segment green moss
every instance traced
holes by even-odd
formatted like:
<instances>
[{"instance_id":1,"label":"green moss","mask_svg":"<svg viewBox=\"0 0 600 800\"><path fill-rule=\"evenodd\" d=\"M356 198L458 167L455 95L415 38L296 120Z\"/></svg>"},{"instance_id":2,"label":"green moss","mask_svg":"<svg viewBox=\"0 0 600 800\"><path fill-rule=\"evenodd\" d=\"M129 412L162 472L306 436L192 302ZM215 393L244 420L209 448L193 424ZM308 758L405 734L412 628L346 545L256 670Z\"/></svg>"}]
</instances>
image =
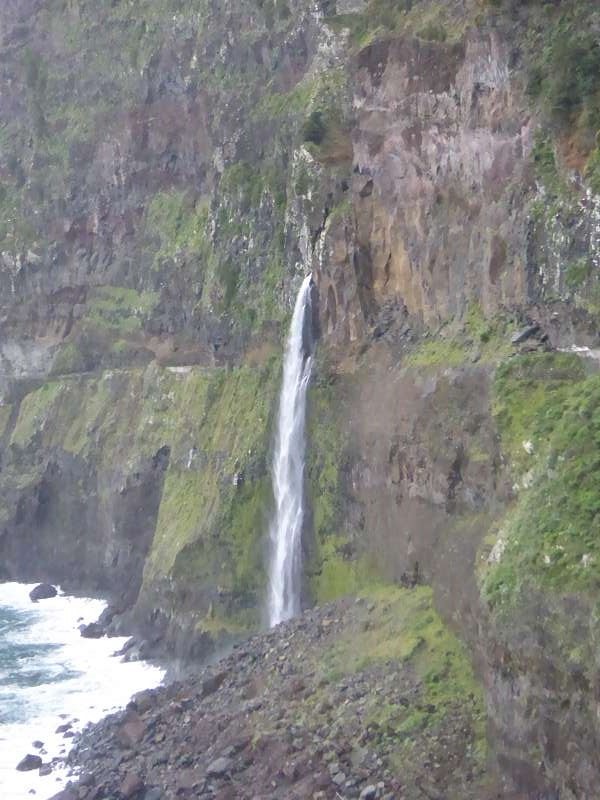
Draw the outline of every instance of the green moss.
<instances>
[{"instance_id":1,"label":"green moss","mask_svg":"<svg viewBox=\"0 0 600 800\"><path fill-rule=\"evenodd\" d=\"M317 380L311 387L309 396L307 473L315 543L315 552L309 568L313 593L317 602L353 592L358 584L353 551L346 552L350 544L347 533L343 528L344 512L343 472L345 460L346 437L341 422L343 412L340 407L339 398L344 394L340 386Z\"/></svg>"},{"instance_id":2,"label":"green moss","mask_svg":"<svg viewBox=\"0 0 600 800\"><path fill-rule=\"evenodd\" d=\"M580 358L574 354L552 352L519 356L501 365L496 374L494 388L493 412L502 435L503 449L510 458L516 469L524 471L532 465L523 447L523 442L538 439L533 446L538 446L551 430L561 412L563 399L571 390L572 383L582 380L586 375Z\"/></svg>"},{"instance_id":3,"label":"green moss","mask_svg":"<svg viewBox=\"0 0 600 800\"><path fill-rule=\"evenodd\" d=\"M84 357L80 350L75 343L69 342L60 348L55 357L52 366L52 375L63 375L77 372L84 371L86 366Z\"/></svg>"},{"instance_id":4,"label":"green moss","mask_svg":"<svg viewBox=\"0 0 600 800\"><path fill-rule=\"evenodd\" d=\"M59 382L46 383L39 389L27 395L21 402L17 421L11 437L11 444L22 446L27 446L36 434L41 434L46 425L52 420L54 413L60 406L61 397L65 394L66 388L64 384Z\"/></svg>"},{"instance_id":5,"label":"green moss","mask_svg":"<svg viewBox=\"0 0 600 800\"><path fill-rule=\"evenodd\" d=\"M312 587L313 593L318 603L322 603L348 595L355 594L362 588L376 581L375 571L369 568L364 558L357 558L348 553L348 539L342 536L329 535L322 543L319 549L319 568L312 580Z\"/></svg>"},{"instance_id":6,"label":"green moss","mask_svg":"<svg viewBox=\"0 0 600 800\"><path fill-rule=\"evenodd\" d=\"M564 354L524 357L500 372L496 388L496 410L504 446L511 455L518 453L519 442L526 438L533 445L533 452L526 461L521 455L512 458L517 475L527 471L524 489L502 525L503 550L484 576L484 593L491 607L500 610L511 608L533 588L556 593L583 592L595 597L600 587L600 546L597 535L597 525L600 518L600 459L597 452L600 439L600 375L585 377L582 366L575 357Z\"/></svg>"},{"instance_id":7,"label":"green moss","mask_svg":"<svg viewBox=\"0 0 600 800\"><path fill-rule=\"evenodd\" d=\"M407 736L427 727L433 727L461 707L470 710L474 735L473 746L479 749L483 761L485 754L485 716L482 690L476 679L465 648L442 621L433 606L431 588L421 587L411 590L387 586L380 586L369 590L364 596L369 604L368 623L340 638L323 654L320 668L326 678L332 680L381 664L400 661L408 669L414 670L421 681L422 691L417 705L399 705L383 707L374 699L369 708L370 720L385 728L392 728L393 740L398 756L406 744Z\"/></svg>"},{"instance_id":8,"label":"green moss","mask_svg":"<svg viewBox=\"0 0 600 800\"><path fill-rule=\"evenodd\" d=\"M348 29L355 49L362 49L378 39L400 34L412 34L428 41L443 43L448 40L455 41L459 40L470 23L476 19L463 9L458 13L447 4L425 0L368 0L365 10L359 13L342 14L327 18L328 23L335 29Z\"/></svg>"},{"instance_id":9,"label":"green moss","mask_svg":"<svg viewBox=\"0 0 600 800\"><path fill-rule=\"evenodd\" d=\"M4 251L16 255L27 247L32 245L35 238L35 231L31 222L27 219L24 209L22 191L12 182L8 180L0 180L0 245Z\"/></svg>"},{"instance_id":10,"label":"green moss","mask_svg":"<svg viewBox=\"0 0 600 800\"><path fill-rule=\"evenodd\" d=\"M309 397L307 462L306 471L313 531L313 545L309 562L306 567L312 595L317 604L355 593L360 589L378 582L377 571L360 547L360 532L352 529L348 522L348 505L351 501L346 486L348 466L351 461L350 445L345 413L345 403L351 392L351 376L330 378L327 374L327 367L322 356L319 360L318 374L310 389Z\"/></svg>"},{"instance_id":11,"label":"green moss","mask_svg":"<svg viewBox=\"0 0 600 800\"><path fill-rule=\"evenodd\" d=\"M563 197L567 195L569 190L564 178L559 172L557 165L554 144L552 140L541 133L537 134L532 154L536 177L543 185L549 197Z\"/></svg>"},{"instance_id":12,"label":"green moss","mask_svg":"<svg viewBox=\"0 0 600 800\"><path fill-rule=\"evenodd\" d=\"M173 466L166 475L155 535L152 545L151 556L146 565L146 579L157 572L167 575L173 568L176 558L187 545L200 535L203 525L210 524L210 516L217 503L218 495L218 487L214 473L207 474L203 471L184 470ZM184 564L186 570L196 575L199 581L215 566L205 558L201 575L198 569L198 563L189 561L189 554Z\"/></svg>"},{"instance_id":13,"label":"green moss","mask_svg":"<svg viewBox=\"0 0 600 800\"><path fill-rule=\"evenodd\" d=\"M447 32L445 27L440 21L429 20L417 31L417 35L421 38L427 41L431 41L444 42L447 37Z\"/></svg>"},{"instance_id":14,"label":"green moss","mask_svg":"<svg viewBox=\"0 0 600 800\"><path fill-rule=\"evenodd\" d=\"M184 586L189 579L221 587L223 607L215 609L218 616L236 619L239 625L255 624L264 586L264 574L262 545L267 527L267 516L270 503L270 481L266 473L267 452L270 441L271 417L279 379L279 364L274 360L264 369L245 368L209 377L194 420L190 419L186 439L187 448L195 446L198 452L184 469L175 449L172 454L174 464L167 473L155 539L147 562L145 580L151 583L161 576L170 575L177 585ZM179 418L179 430L190 412L187 408L188 400L197 399L197 392L189 393L190 386L187 391L173 398L174 412Z\"/></svg>"},{"instance_id":15,"label":"green moss","mask_svg":"<svg viewBox=\"0 0 600 800\"><path fill-rule=\"evenodd\" d=\"M207 258L210 251L207 228L208 222L208 208L205 202L193 200L186 192L174 190L170 192L160 192L153 196L148 206L146 216L148 230L153 235L157 234L160 240L160 248L157 254L157 258L173 258L183 253L194 254L201 258Z\"/></svg>"},{"instance_id":16,"label":"green moss","mask_svg":"<svg viewBox=\"0 0 600 800\"><path fill-rule=\"evenodd\" d=\"M220 586L223 606L214 609L218 617L246 626L256 622L264 587L263 549L272 490L267 470L273 411L280 381L280 360L274 357L262 367L227 370L195 368L161 369L155 365L142 369L107 372L99 376L80 376L51 382L24 397L10 442L27 453L64 451L101 469L112 470L116 465L126 473L134 473L165 447L170 455L153 543L146 564L145 585L155 585L166 578L179 602L191 580L210 587Z\"/></svg>"},{"instance_id":17,"label":"green moss","mask_svg":"<svg viewBox=\"0 0 600 800\"><path fill-rule=\"evenodd\" d=\"M423 339L407 354L404 364L409 367L455 367L470 361L476 356L478 361L484 363L497 363L511 354L512 348L510 338L515 326L511 317L501 314L490 317L486 317L478 303L471 302L462 319L456 319L450 322L434 337Z\"/></svg>"},{"instance_id":18,"label":"green moss","mask_svg":"<svg viewBox=\"0 0 600 800\"><path fill-rule=\"evenodd\" d=\"M220 191L232 195L238 195L238 198L252 207L257 206L265 189L265 182L261 173L247 162L241 161L228 166L223 173L219 187Z\"/></svg>"},{"instance_id":19,"label":"green moss","mask_svg":"<svg viewBox=\"0 0 600 800\"><path fill-rule=\"evenodd\" d=\"M268 514L272 499L271 477L267 475L258 480L243 483L241 487L233 487L230 491L230 500L223 518L222 527L231 539L231 562L233 566L233 591L247 602L250 597L252 607L257 608L260 604L263 589L265 584L263 539L268 525Z\"/></svg>"},{"instance_id":20,"label":"green moss","mask_svg":"<svg viewBox=\"0 0 600 800\"><path fill-rule=\"evenodd\" d=\"M421 342L408 356L405 361L405 365L413 367L452 366L458 366L466 360L466 352L464 347L459 343L451 340L437 339L429 339Z\"/></svg>"},{"instance_id":21,"label":"green moss","mask_svg":"<svg viewBox=\"0 0 600 800\"><path fill-rule=\"evenodd\" d=\"M584 256L572 261L567 267L565 273L565 279L567 286L571 289L576 290L588 281L593 271L593 266L588 256Z\"/></svg>"},{"instance_id":22,"label":"green moss","mask_svg":"<svg viewBox=\"0 0 600 800\"><path fill-rule=\"evenodd\" d=\"M600 146L597 146L591 153L586 164L585 171L585 176L592 190L595 194L600 195Z\"/></svg>"},{"instance_id":23,"label":"green moss","mask_svg":"<svg viewBox=\"0 0 600 800\"><path fill-rule=\"evenodd\" d=\"M131 334L141 329L144 322L148 319L158 302L158 294L150 292L140 293L127 288L113 286L101 286L91 290L88 296L87 310L85 319L89 322L102 328L112 329L121 334Z\"/></svg>"}]
</instances>

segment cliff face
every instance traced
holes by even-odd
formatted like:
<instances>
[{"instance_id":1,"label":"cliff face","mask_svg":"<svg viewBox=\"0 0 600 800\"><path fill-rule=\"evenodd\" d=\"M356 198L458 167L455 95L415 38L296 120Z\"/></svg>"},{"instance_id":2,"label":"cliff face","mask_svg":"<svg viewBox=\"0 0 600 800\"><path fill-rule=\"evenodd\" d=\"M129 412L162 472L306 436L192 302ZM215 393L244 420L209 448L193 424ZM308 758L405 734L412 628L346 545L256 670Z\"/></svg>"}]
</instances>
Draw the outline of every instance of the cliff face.
<instances>
[{"instance_id":1,"label":"cliff face","mask_svg":"<svg viewBox=\"0 0 600 800\"><path fill-rule=\"evenodd\" d=\"M550 350L598 343L598 148L593 136L597 107L598 16L590 2L554 6L419 2L170 0L100 4L85 0L19 0L0 7L2 91L0 98L0 299L1 567L3 577L44 578L111 595L126 627L135 621L152 645L199 657L260 624L265 584L265 534L271 499L268 466L282 342L301 276L312 269L318 293L319 359L312 388L307 483L311 512L306 534L306 603L334 598L380 581L431 583L439 610L469 645L486 692L491 748L507 784L537 797L593 797L598 764L595 667L597 579L596 404L594 361ZM510 339L531 322L540 329L515 346ZM578 78L562 86L575 58Z\"/></svg>"}]
</instances>

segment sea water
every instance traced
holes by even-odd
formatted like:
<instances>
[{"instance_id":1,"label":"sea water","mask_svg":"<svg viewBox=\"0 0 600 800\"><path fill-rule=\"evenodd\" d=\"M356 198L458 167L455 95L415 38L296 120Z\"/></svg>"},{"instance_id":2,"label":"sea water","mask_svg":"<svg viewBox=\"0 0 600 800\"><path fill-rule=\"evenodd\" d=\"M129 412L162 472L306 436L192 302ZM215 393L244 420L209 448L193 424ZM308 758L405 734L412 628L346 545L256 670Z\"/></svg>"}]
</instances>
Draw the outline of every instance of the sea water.
<instances>
[{"instance_id":1,"label":"sea water","mask_svg":"<svg viewBox=\"0 0 600 800\"><path fill-rule=\"evenodd\" d=\"M106 605L100 600L70 597L61 593L55 598L32 603L28 594L34 586L10 583L0 585L0 799L5 800L46 800L60 790L68 779L64 768L56 769L48 776L40 777L37 770L25 773L16 771L17 764L28 753L41 755L44 763L50 763L54 757L67 755L71 740L55 730L62 724L73 722L72 730L76 731L125 705L136 692L159 685L163 677L163 670L141 661L124 662L115 654L127 640L122 638L85 639L80 636L79 626L96 620ZM44 742L42 750L33 747L34 741Z\"/></svg>"}]
</instances>

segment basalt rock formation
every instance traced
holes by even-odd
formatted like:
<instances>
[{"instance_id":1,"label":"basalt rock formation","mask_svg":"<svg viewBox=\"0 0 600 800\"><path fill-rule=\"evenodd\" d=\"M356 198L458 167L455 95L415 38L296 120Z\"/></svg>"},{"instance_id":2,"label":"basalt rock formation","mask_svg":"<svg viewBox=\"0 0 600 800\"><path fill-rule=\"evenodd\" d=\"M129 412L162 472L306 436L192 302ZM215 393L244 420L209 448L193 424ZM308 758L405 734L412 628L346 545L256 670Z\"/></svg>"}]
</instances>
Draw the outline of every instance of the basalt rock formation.
<instances>
[{"instance_id":1,"label":"basalt rock formation","mask_svg":"<svg viewBox=\"0 0 600 800\"><path fill-rule=\"evenodd\" d=\"M0 395L0 576L50 582L111 597L114 629L142 631L148 652L174 652L183 659L203 658L258 628L264 618L266 538L272 501L269 468L283 342L295 293L309 270L316 281L313 327L320 340L309 399L307 490L309 512L304 534L305 606L371 590L375 584L429 585L444 622L464 640L485 693L490 766L506 788L531 798L592 798L597 784L598 518L598 276L600 261L600 178L599 123L600 19L593 1L483 0L159 0L99 4L90 0L11 0L0 7ZM412 735L390 722L391 735Z\"/></svg>"}]
</instances>

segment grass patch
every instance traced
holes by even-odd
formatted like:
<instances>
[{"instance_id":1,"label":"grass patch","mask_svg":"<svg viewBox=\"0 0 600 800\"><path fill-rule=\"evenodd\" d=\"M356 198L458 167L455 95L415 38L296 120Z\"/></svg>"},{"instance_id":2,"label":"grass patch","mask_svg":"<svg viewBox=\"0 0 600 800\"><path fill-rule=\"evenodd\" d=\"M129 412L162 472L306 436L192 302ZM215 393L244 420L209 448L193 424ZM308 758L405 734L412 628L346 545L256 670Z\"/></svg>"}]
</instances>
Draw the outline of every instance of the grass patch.
<instances>
[{"instance_id":1,"label":"grass patch","mask_svg":"<svg viewBox=\"0 0 600 800\"><path fill-rule=\"evenodd\" d=\"M415 367L459 366L467 359L467 351L463 344L457 340L437 339L428 339L423 341L409 354L404 362L406 366Z\"/></svg>"},{"instance_id":2,"label":"grass patch","mask_svg":"<svg viewBox=\"0 0 600 800\"><path fill-rule=\"evenodd\" d=\"M504 452L508 455L517 473L525 471L531 467L531 460L522 446L525 441L532 441L535 447L541 447L562 413L564 399L572 390L573 384L584 379L585 373L581 360L577 355L565 353L543 353L519 356L500 366L496 374L494 386L493 412L501 433Z\"/></svg>"}]
</instances>

